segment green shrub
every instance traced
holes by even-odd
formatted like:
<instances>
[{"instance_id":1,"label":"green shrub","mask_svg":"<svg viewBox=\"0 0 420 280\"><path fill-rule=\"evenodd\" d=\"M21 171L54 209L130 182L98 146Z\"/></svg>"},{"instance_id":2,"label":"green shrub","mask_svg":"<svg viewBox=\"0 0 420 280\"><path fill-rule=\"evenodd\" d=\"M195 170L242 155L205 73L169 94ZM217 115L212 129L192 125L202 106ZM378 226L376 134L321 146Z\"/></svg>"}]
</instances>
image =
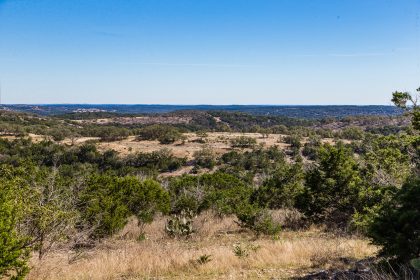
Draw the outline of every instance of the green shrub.
<instances>
[{"instance_id":1,"label":"green shrub","mask_svg":"<svg viewBox=\"0 0 420 280\"><path fill-rule=\"evenodd\" d=\"M279 224L275 223L267 210L248 203L244 203L240 205L236 211L236 215L239 221L239 225L244 228L251 229L258 237L260 234L273 235L278 234L282 228Z\"/></svg>"},{"instance_id":2,"label":"green shrub","mask_svg":"<svg viewBox=\"0 0 420 280\"><path fill-rule=\"evenodd\" d=\"M182 134L178 129L171 126L163 125L152 125L146 127L142 129L141 130L138 137L139 140L157 140L162 144L170 144L175 142L176 141L184 139L183 135Z\"/></svg>"},{"instance_id":3,"label":"green shrub","mask_svg":"<svg viewBox=\"0 0 420 280\"><path fill-rule=\"evenodd\" d=\"M292 134L294 135L287 136L284 138L284 142L287 144L288 144L293 148L295 148L300 149L302 146L302 137L296 134Z\"/></svg>"},{"instance_id":4,"label":"green shrub","mask_svg":"<svg viewBox=\"0 0 420 280\"><path fill-rule=\"evenodd\" d=\"M257 143L256 139L251 137L244 136L240 136L231 140L231 146L234 148L250 148L254 147Z\"/></svg>"},{"instance_id":5,"label":"green shrub","mask_svg":"<svg viewBox=\"0 0 420 280\"><path fill-rule=\"evenodd\" d=\"M357 127L345 127L341 132L340 137L344 139L353 140L362 140L364 137L364 132L361 128Z\"/></svg>"},{"instance_id":6,"label":"green shrub","mask_svg":"<svg viewBox=\"0 0 420 280\"><path fill-rule=\"evenodd\" d=\"M29 248L26 246L28 239L20 234L17 229L19 223L23 213L22 212L24 208L23 200L20 196L21 194L21 186L18 179L7 182L5 176L5 172L10 172L3 167L2 166L0 173L2 180L0 184L0 279L23 279L29 270L27 263L29 256Z\"/></svg>"},{"instance_id":7,"label":"green shrub","mask_svg":"<svg viewBox=\"0 0 420 280\"><path fill-rule=\"evenodd\" d=\"M251 244L244 244L237 242L239 243L235 243L233 247L233 252L236 257L241 258L245 258L249 257L251 253L254 253L260 249L260 246Z\"/></svg>"},{"instance_id":8,"label":"green shrub","mask_svg":"<svg viewBox=\"0 0 420 280\"><path fill-rule=\"evenodd\" d=\"M195 215L210 208L223 209L230 209L231 205L227 205L226 208L222 207L223 202L229 204L235 201L234 194L239 196L243 195L234 191L246 186L244 182L231 175L218 172L211 174L204 174L200 176L194 176L188 175L172 179L169 185L169 189L171 196L172 213L178 214L182 211L193 211Z\"/></svg>"},{"instance_id":9,"label":"green shrub","mask_svg":"<svg viewBox=\"0 0 420 280\"><path fill-rule=\"evenodd\" d=\"M195 165L204 168L213 169L215 166L217 162L216 160L216 156L212 149L208 147L204 147L203 149L194 153Z\"/></svg>"},{"instance_id":10,"label":"green shrub","mask_svg":"<svg viewBox=\"0 0 420 280\"><path fill-rule=\"evenodd\" d=\"M359 172L358 166L349 150L339 143L337 146L325 145L320 149L319 158L315 167L308 171L306 175L306 183L302 193L297 199L297 208L314 221L319 222L325 222L332 225L343 227L347 226L356 210L360 209L359 198L359 193L363 187Z\"/></svg>"},{"instance_id":11,"label":"green shrub","mask_svg":"<svg viewBox=\"0 0 420 280\"><path fill-rule=\"evenodd\" d=\"M156 170L162 172L169 172L174 171L178 169L183 166L186 162L186 158L178 158L173 155L170 150L166 149L161 150L152 152L153 153L137 153L133 155L129 155L125 160L125 164L132 167L152 170Z\"/></svg>"},{"instance_id":12,"label":"green shrub","mask_svg":"<svg viewBox=\"0 0 420 280\"><path fill-rule=\"evenodd\" d=\"M119 177L108 175L93 175L87 183L87 186L81 195L80 211L84 222L90 228L94 229L93 237L98 238L109 236L122 229L126 224L129 216L135 215L141 224L151 222L155 213L160 212L165 213L169 212L169 196L158 183L152 180L146 180L142 182L134 177Z\"/></svg>"},{"instance_id":13,"label":"green shrub","mask_svg":"<svg viewBox=\"0 0 420 280\"><path fill-rule=\"evenodd\" d=\"M388 257L395 258L403 262L409 262L411 259L420 258L420 178L407 182L397 193L394 199L393 199L383 206L379 214L375 217L368 230L368 236L371 237L374 244L382 246L381 255Z\"/></svg>"},{"instance_id":14,"label":"green shrub","mask_svg":"<svg viewBox=\"0 0 420 280\"><path fill-rule=\"evenodd\" d=\"M204 199L202 209L211 209L220 216L226 215L235 214L241 205L249 203L253 190L249 186L241 185L236 185L238 186L233 186L227 189L216 189L208 191L207 195Z\"/></svg>"},{"instance_id":15,"label":"green shrub","mask_svg":"<svg viewBox=\"0 0 420 280\"><path fill-rule=\"evenodd\" d=\"M172 129L165 132L165 133L158 138L158 140L160 143L161 144L171 144L179 140L183 140L186 138L180 132L174 129Z\"/></svg>"},{"instance_id":16,"label":"green shrub","mask_svg":"<svg viewBox=\"0 0 420 280\"><path fill-rule=\"evenodd\" d=\"M314 136L309 138L307 143L305 143L305 144L302 151L302 155L306 157L310 160L315 160L317 159L318 151L322 144L321 141L320 137L319 137Z\"/></svg>"},{"instance_id":17,"label":"green shrub","mask_svg":"<svg viewBox=\"0 0 420 280\"><path fill-rule=\"evenodd\" d=\"M285 163L277 169L270 178L265 181L262 186L255 191L252 196L252 201L263 207L267 207L271 209L277 209L290 207L294 207L296 199L303 191L304 175L301 164L291 164Z\"/></svg>"}]
</instances>

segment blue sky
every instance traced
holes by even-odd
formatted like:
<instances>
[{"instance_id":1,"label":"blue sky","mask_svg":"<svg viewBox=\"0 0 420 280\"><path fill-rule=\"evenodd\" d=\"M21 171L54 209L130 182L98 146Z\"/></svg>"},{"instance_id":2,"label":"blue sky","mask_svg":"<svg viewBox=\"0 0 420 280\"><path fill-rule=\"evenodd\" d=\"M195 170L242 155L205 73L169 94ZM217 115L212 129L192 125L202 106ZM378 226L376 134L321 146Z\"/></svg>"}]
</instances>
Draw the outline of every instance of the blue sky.
<instances>
[{"instance_id":1,"label":"blue sky","mask_svg":"<svg viewBox=\"0 0 420 280\"><path fill-rule=\"evenodd\" d=\"M119 103L152 104L389 104L391 92L398 89L412 91L420 86L420 0L123 0L0 0L0 79L4 103Z\"/></svg>"}]
</instances>

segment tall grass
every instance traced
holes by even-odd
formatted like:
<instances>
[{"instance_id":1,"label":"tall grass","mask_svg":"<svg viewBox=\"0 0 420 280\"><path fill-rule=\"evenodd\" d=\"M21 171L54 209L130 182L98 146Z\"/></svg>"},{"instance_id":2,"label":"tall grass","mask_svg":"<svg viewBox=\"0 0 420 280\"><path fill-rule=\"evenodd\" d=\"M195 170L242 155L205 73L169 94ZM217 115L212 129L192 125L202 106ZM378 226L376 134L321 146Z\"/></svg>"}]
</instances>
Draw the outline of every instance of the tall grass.
<instances>
[{"instance_id":1,"label":"tall grass","mask_svg":"<svg viewBox=\"0 0 420 280\"><path fill-rule=\"evenodd\" d=\"M195 224L197 231L195 235L188 239L170 239L164 231L165 217L160 218L144 229L146 239L139 239L142 233L133 220L119 235L101 242L95 249L81 253L74 257L75 253L63 249L54 252L41 261L32 258L32 269L28 279L61 279L65 280L76 279L148 279L152 278L167 279L197 279L230 278L234 279L255 278L286 277L300 275L316 268L345 267L344 259L355 260L364 258L375 254L376 248L369 245L367 241L356 237L340 237L323 234L315 229L299 232L284 232L275 238L265 238L254 240L254 235L243 231L239 228L232 217L220 219L207 212L196 219ZM234 252L234 247L238 242L251 245L255 250L251 251L248 257L237 257ZM209 257L210 261L200 263L195 260Z\"/></svg>"}]
</instances>

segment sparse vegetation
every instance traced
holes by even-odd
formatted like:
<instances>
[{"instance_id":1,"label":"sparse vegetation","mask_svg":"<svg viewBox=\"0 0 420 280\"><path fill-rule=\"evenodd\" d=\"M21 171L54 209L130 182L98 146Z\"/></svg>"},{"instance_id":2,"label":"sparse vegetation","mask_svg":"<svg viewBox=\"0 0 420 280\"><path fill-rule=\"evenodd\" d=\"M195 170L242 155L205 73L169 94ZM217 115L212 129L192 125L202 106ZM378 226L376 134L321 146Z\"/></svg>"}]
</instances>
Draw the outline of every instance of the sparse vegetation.
<instances>
[{"instance_id":1,"label":"sparse vegetation","mask_svg":"<svg viewBox=\"0 0 420 280\"><path fill-rule=\"evenodd\" d=\"M270 266L278 273L293 271L338 267L342 269L363 258L378 256L389 263L408 267L405 272L414 273L420 257L418 193L419 140L416 119L417 107L412 96L404 93L395 93L393 101L411 116L413 126L402 127L400 120L384 132L374 127L384 119L373 117L363 117L304 121L273 117L221 112L179 112L164 117L165 123L140 123L133 114L120 120L114 115L105 115L115 121L97 121L101 115L74 115L54 118L14 113L1 113L0 166L0 277L62 279L102 279L125 275L129 277L151 277L156 275L187 276L193 271L207 275L227 276L232 269L249 275L253 269ZM110 267L99 271L82 270L94 263ZM47 268L59 263L53 274ZM73 261L63 266L65 257ZM110 257L114 252L118 257Z\"/></svg>"}]
</instances>

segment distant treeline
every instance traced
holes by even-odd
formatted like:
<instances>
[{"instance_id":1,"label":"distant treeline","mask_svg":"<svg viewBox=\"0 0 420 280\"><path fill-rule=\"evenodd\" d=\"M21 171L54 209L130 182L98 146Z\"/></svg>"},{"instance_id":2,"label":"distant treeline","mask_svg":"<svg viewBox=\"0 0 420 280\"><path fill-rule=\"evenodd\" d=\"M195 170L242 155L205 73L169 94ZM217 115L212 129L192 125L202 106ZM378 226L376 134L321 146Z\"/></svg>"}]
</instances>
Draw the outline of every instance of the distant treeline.
<instances>
[{"instance_id":1,"label":"distant treeline","mask_svg":"<svg viewBox=\"0 0 420 280\"><path fill-rule=\"evenodd\" d=\"M98 112L99 111L111 113L128 114L147 114L156 113L160 114L184 110L240 112L255 115L282 116L296 118L315 119L319 119L327 117L335 117L340 118L348 116L363 115L381 115L392 116L401 114L401 110L392 106L373 105L369 106L340 105L332 106L333 105L323 106L283 106L261 105L219 105L215 106L211 105L123 105L89 104L76 104L72 105L3 105L4 108L24 112L34 113L42 115L55 115L72 113L82 111Z\"/></svg>"}]
</instances>

